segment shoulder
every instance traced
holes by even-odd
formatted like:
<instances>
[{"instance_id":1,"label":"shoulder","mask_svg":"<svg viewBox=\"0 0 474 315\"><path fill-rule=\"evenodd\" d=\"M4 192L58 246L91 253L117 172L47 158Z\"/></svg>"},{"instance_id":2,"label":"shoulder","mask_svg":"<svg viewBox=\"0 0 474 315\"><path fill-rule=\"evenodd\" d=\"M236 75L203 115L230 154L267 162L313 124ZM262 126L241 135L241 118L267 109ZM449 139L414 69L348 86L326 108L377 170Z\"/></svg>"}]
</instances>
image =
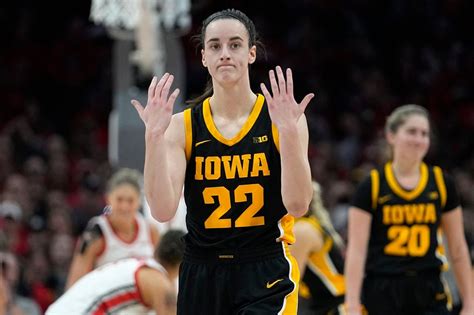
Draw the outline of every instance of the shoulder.
<instances>
[{"instance_id":1,"label":"shoulder","mask_svg":"<svg viewBox=\"0 0 474 315\"><path fill-rule=\"evenodd\" d=\"M352 197L351 205L357 208L370 212L376 207L376 201L378 197L380 188L380 171L374 168L369 171L369 174L364 175L358 183L355 192Z\"/></svg>"},{"instance_id":2,"label":"shoulder","mask_svg":"<svg viewBox=\"0 0 474 315\"><path fill-rule=\"evenodd\" d=\"M142 297L144 302L148 305L153 305L155 299L159 299L167 296L170 292L174 292L173 284L166 275L166 274L154 268L144 265L137 272L136 278L137 286Z\"/></svg>"},{"instance_id":3,"label":"shoulder","mask_svg":"<svg viewBox=\"0 0 474 315\"><path fill-rule=\"evenodd\" d=\"M449 172L441 168L440 166L435 165L431 167L430 168L434 175L434 179L439 189L447 191L448 195L450 193L454 193L456 192L455 183L454 179Z\"/></svg>"},{"instance_id":4,"label":"shoulder","mask_svg":"<svg viewBox=\"0 0 474 315\"><path fill-rule=\"evenodd\" d=\"M79 249L81 254L88 254L94 256L96 256L103 251L105 245L104 234L100 224L99 216L91 218L81 236L81 240Z\"/></svg>"},{"instance_id":5,"label":"shoulder","mask_svg":"<svg viewBox=\"0 0 474 315\"><path fill-rule=\"evenodd\" d=\"M102 220L99 216L97 217L93 217L93 218L89 220L86 227L82 233L82 238L87 241L89 242L102 238L104 233L102 225Z\"/></svg>"},{"instance_id":6,"label":"shoulder","mask_svg":"<svg viewBox=\"0 0 474 315\"><path fill-rule=\"evenodd\" d=\"M368 174L367 174L360 178L358 182L357 181L357 186L358 190L362 190L371 189L371 187L380 178L380 174L379 170L375 169L371 169Z\"/></svg>"}]
</instances>

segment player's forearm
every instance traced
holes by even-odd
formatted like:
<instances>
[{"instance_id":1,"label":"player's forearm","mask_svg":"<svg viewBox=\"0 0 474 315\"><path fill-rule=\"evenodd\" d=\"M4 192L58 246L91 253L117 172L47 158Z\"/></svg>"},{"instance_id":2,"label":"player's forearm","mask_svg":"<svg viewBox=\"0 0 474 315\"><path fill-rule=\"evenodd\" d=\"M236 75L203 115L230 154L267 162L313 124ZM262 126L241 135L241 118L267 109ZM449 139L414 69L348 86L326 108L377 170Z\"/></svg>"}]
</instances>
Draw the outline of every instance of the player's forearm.
<instances>
[{"instance_id":1,"label":"player's forearm","mask_svg":"<svg viewBox=\"0 0 474 315\"><path fill-rule=\"evenodd\" d=\"M164 135L158 136L146 133L146 148L144 170L144 187L145 195L151 211L152 216L160 222L166 222L174 217L179 201L179 196L176 192L173 184L168 163L166 141Z\"/></svg>"},{"instance_id":2,"label":"player's forearm","mask_svg":"<svg viewBox=\"0 0 474 315\"><path fill-rule=\"evenodd\" d=\"M456 279L458 288L463 304L463 308L469 307L468 308L474 311L474 305L473 296L474 298L473 285L471 279L465 275L470 273L472 268L470 260L466 243L462 242L461 244L456 244L455 248L450 248L451 263Z\"/></svg>"},{"instance_id":3,"label":"player's forearm","mask_svg":"<svg viewBox=\"0 0 474 315\"><path fill-rule=\"evenodd\" d=\"M365 236L360 239L359 240L355 234L360 232L354 231L355 226L349 222L349 243L347 249L347 254L344 267L344 275L346 283L346 289L345 302L346 308L350 311L359 311L361 302L360 300L362 283L364 276L365 263L367 255L367 248Z\"/></svg>"},{"instance_id":4,"label":"player's forearm","mask_svg":"<svg viewBox=\"0 0 474 315\"><path fill-rule=\"evenodd\" d=\"M281 163L281 173L282 197L284 205L290 214L296 217L300 217L307 212L312 196L311 173L309 164L306 157L307 153L303 151L298 130L296 125L279 130L279 136Z\"/></svg>"},{"instance_id":5,"label":"player's forearm","mask_svg":"<svg viewBox=\"0 0 474 315\"><path fill-rule=\"evenodd\" d=\"M346 258L344 271L346 284L345 303L346 306L349 311L354 310L360 310L360 300L362 283L363 279L366 256L365 251L361 251L349 245Z\"/></svg>"}]
</instances>

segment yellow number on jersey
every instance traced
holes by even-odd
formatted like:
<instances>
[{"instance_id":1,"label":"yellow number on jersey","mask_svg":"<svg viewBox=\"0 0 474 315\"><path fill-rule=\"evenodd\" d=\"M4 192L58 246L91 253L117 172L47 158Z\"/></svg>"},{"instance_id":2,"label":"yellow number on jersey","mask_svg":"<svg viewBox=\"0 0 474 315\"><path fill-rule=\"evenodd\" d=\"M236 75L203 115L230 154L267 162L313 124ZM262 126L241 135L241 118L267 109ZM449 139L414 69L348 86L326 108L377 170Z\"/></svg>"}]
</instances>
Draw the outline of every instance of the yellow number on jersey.
<instances>
[{"instance_id":1,"label":"yellow number on jersey","mask_svg":"<svg viewBox=\"0 0 474 315\"><path fill-rule=\"evenodd\" d=\"M236 203L247 201L247 194L252 194L252 202L235 221L235 227L247 227L264 225L265 221L263 216L255 216L259 210L263 207L264 201L264 192L263 187L259 184L248 184L244 185L239 185L234 191L234 199ZM218 206L205 221L204 224L206 229L227 228L232 228L232 222L230 218L225 219L221 217L231 209L231 195L229 190L221 185L217 187L208 187L204 189L203 194L205 204L215 204L213 197L217 197Z\"/></svg>"},{"instance_id":2,"label":"yellow number on jersey","mask_svg":"<svg viewBox=\"0 0 474 315\"><path fill-rule=\"evenodd\" d=\"M400 226L396 225L390 227L388 230L388 239L392 241L384 247L384 252L385 254L397 256L410 256L417 257L424 256L428 250L430 245L430 231L428 226L426 225Z\"/></svg>"}]
</instances>

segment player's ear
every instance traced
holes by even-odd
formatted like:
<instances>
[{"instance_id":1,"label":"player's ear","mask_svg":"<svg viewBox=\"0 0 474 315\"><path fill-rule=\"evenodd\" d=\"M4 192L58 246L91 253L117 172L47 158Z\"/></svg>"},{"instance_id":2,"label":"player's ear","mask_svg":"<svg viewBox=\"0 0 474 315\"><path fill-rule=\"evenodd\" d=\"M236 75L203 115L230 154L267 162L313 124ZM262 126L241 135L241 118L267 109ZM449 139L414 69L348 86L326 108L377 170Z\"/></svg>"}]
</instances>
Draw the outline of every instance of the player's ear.
<instances>
[{"instance_id":1,"label":"player's ear","mask_svg":"<svg viewBox=\"0 0 474 315\"><path fill-rule=\"evenodd\" d=\"M255 45L254 45L250 48L249 53L249 64L253 64L255 62L256 58L256 51L257 49Z\"/></svg>"},{"instance_id":2,"label":"player's ear","mask_svg":"<svg viewBox=\"0 0 474 315\"><path fill-rule=\"evenodd\" d=\"M386 132L385 136L387 143L391 146L393 146L395 139L395 134L393 132L389 131L387 132Z\"/></svg>"}]
</instances>

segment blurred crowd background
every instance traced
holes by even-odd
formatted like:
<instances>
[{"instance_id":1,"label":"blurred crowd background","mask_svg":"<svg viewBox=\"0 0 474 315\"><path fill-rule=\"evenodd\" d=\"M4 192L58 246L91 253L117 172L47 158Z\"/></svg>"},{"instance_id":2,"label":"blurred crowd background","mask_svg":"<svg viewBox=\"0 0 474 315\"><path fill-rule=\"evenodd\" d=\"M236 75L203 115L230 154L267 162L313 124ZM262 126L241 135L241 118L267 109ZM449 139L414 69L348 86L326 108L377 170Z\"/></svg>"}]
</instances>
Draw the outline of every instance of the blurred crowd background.
<instances>
[{"instance_id":1,"label":"blurred crowd background","mask_svg":"<svg viewBox=\"0 0 474 315\"><path fill-rule=\"evenodd\" d=\"M216 1L191 1L192 28L180 37L185 53L186 84L185 99L197 96L204 88L208 76L190 36L198 33L201 21L214 11L230 7L241 9L254 21L266 49L252 69L251 75L256 92L260 82L267 82L267 70L278 65L293 68L297 100L310 91L317 95L306 111L310 129L310 159L314 178L322 184L324 201L331 214L335 225L344 237L348 204L356 184L372 167L381 165L387 157L383 129L386 117L394 107L411 102L425 106L432 114L433 144L427 160L446 169L455 179L464 209L466 234L472 246L474 239L474 43L472 39L474 2L469 0L390 0L384 1L350 0L330 0ZM0 250L14 255L1 265L17 294L33 301L43 310L62 292L76 241L90 217L100 214L105 205L103 186L115 168L108 160L108 117L113 105L113 79L112 52L114 40L103 27L89 21L90 1L34 1L21 0L4 2L0 14L0 35L4 42L0 51L0 94L2 98L0 113Z\"/></svg>"}]
</instances>

